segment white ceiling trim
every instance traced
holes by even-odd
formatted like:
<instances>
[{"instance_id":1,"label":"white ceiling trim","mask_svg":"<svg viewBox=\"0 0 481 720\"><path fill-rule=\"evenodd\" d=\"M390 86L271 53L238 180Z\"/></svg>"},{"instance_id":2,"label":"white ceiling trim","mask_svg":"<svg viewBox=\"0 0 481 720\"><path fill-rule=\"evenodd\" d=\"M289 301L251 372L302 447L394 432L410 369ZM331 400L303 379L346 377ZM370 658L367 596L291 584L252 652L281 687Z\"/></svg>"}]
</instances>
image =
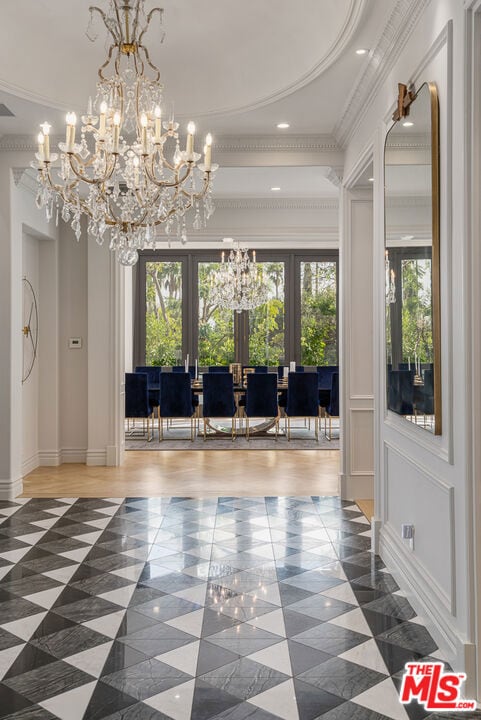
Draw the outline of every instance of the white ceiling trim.
<instances>
[{"instance_id":1,"label":"white ceiling trim","mask_svg":"<svg viewBox=\"0 0 481 720\"><path fill-rule=\"evenodd\" d=\"M297 210L338 209L339 205L337 198L330 199L312 198L278 198L274 199L266 198L244 198L240 199L232 198L213 198L217 209L236 209L247 210L254 209Z\"/></svg>"},{"instance_id":2,"label":"white ceiling trim","mask_svg":"<svg viewBox=\"0 0 481 720\"><path fill-rule=\"evenodd\" d=\"M345 148L365 115L370 100L376 93L379 87L394 65L425 8L431 0L398 0L396 5L375 47L367 64L354 84L353 89L345 105L340 118L334 129L334 135L341 146Z\"/></svg>"},{"instance_id":3,"label":"white ceiling trim","mask_svg":"<svg viewBox=\"0 0 481 720\"><path fill-rule=\"evenodd\" d=\"M295 151L303 150L329 152L339 152L342 150L334 136L327 134L314 134L310 135L291 135L287 136L271 135L256 135L234 136L224 135L215 138L215 145L216 151L225 152L270 151L290 150Z\"/></svg>"}]
</instances>

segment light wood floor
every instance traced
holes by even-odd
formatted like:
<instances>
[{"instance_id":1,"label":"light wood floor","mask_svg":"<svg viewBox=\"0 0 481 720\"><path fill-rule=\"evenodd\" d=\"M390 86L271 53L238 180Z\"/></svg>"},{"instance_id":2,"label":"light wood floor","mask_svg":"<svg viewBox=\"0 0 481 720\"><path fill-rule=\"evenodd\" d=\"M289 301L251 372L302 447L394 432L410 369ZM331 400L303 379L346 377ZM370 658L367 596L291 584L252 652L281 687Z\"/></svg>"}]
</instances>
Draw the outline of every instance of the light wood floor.
<instances>
[{"instance_id":1,"label":"light wood floor","mask_svg":"<svg viewBox=\"0 0 481 720\"><path fill-rule=\"evenodd\" d=\"M360 509L368 520L371 522L371 520L374 515L374 500L368 499L357 499L356 502Z\"/></svg>"},{"instance_id":2,"label":"light wood floor","mask_svg":"<svg viewBox=\"0 0 481 720\"><path fill-rule=\"evenodd\" d=\"M312 451L308 450L282 451L258 450L234 451L210 450L190 452L175 451L130 451L126 453L125 463L120 467L96 467L74 464L65 464L58 467L40 467L24 478L24 497L117 497L182 496L201 497L205 496L324 495L337 495L339 491L339 450Z\"/></svg>"}]
</instances>

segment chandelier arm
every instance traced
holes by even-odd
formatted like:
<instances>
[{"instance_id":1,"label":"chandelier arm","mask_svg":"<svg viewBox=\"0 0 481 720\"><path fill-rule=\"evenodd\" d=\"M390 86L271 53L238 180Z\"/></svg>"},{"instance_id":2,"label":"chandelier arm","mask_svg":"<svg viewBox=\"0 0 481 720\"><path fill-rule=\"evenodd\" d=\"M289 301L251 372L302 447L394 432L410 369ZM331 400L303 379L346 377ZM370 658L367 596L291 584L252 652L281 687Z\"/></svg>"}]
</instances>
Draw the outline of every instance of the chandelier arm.
<instances>
[{"instance_id":1,"label":"chandelier arm","mask_svg":"<svg viewBox=\"0 0 481 720\"><path fill-rule=\"evenodd\" d=\"M158 11L162 19L163 13L163 9L161 8L154 8L148 14L146 19L146 23L145 27L140 34L138 40L138 45L141 45L142 41L142 39L144 35L148 29L153 16Z\"/></svg>"},{"instance_id":2,"label":"chandelier arm","mask_svg":"<svg viewBox=\"0 0 481 720\"><path fill-rule=\"evenodd\" d=\"M117 20L118 26L118 28L122 29L122 23L120 15L120 9L118 4L118 0L113 0L113 4ZM119 44L121 43L122 39L121 32L118 40Z\"/></svg>"},{"instance_id":3,"label":"chandelier arm","mask_svg":"<svg viewBox=\"0 0 481 720\"><path fill-rule=\"evenodd\" d=\"M145 156L142 156L143 162L143 166L147 175L149 179L156 187L163 188L179 188L188 178L191 175L193 167L193 163L189 163L187 170L183 178L179 178L178 174L179 170L175 171L177 179L173 182L161 181L156 179L153 169L153 158L151 158L152 168L148 167L147 161Z\"/></svg>"},{"instance_id":4,"label":"chandelier arm","mask_svg":"<svg viewBox=\"0 0 481 720\"><path fill-rule=\"evenodd\" d=\"M145 56L146 62L155 73L154 83L155 82L159 82L160 80L160 71L153 63L150 58L149 52L148 51L146 47L142 45L139 45L138 48L139 51L142 50Z\"/></svg>"},{"instance_id":5,"label":"chandelier arm","mask_svg":"<svg viewBox=\"0 0 481 720\"><path fill-rule=\"evenodd\" d=\"M116 45L120 42L120 38L116 37L116 36L112 28L108 24L106 15L102 9L96 6L89 6L89 12L91 13L95 11L100 14L106 28L111 35Z\"/></svg>"},{"instance_id":6,"label":"chandelier arm","mask_svg":"<svg viewBox=\"0 0 481 720\"><path fill-rule=\"evenodd\" d=\"M86 167L84 165L75 153L67 153L69 158L70 166L75 175L81 180L91 185L98 185L103 183L111 177L117 164L118 155L112 155L113 159L109 164L110 166L103 177L99 178L94 178L92 179L80 172L79 167ZM75 167L74 160L77 164L77 168Z\"/></svg>"},{"instance_id":7,"label":"chandelier arm","mask_svg":"<svg viewBox=\"0 0 481 720\"><path fill-rule=\"evenodd\" d=\"M107 59L101 67L99 68L98 73L99 78L105 82L108 82L108 78L104 77L103 70L104 70L108 67L111 61L113 52L114 50L117 46L115 44L110 46Z\"/></svg>"},{"instance_id":8,"label":"chandelier arm","mask_svg":"<svg viewBox=\"0 0 481 720\"><path fill-rule=\"evenodd\" d=\"M192 193L182 188L181 190L182 194L193 199L199 200L205 195L209 187L210 183L210 177L204 177L204 181L203 189L196 193Z\"/></svg>"}]
</instances>

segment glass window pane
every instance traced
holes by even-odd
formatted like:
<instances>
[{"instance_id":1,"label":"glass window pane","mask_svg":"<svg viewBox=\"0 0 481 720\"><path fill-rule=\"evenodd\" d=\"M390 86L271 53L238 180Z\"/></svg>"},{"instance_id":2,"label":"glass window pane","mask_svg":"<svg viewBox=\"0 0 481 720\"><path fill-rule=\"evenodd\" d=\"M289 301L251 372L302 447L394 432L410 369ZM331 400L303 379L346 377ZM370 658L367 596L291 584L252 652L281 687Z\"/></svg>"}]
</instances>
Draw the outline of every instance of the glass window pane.
<instances>
[{"instance_id":1,"label":"glass window pane","mask_svg":"<svg viewBox=\"0 0 481 720\"><path fill-rule=\"evenodd\" d=\"M285 320L284 297L284 262L264 262L258 264L263 276L263 280L268 285L269 301L249 312L249 363L253 365L278 365L285 362Z\"/></svg>"},{"instance_id":2,"label":"glass window pane","mask_svg":"<svg viewBox=\"0 0 481 720\"><path fill-rule=\"evenodd\" d=\"M182 357L182 262L146 262L146 306L145 310L146 338L145 360L147 365L173 365L180 364Z\"/></svg>"},{"instance_id":3,"label":"glass window pane","mask_svg":"<svg viewBox=\"0 0 481 720\"><path fill-rule=\"evenodd\" d=\"M431 258L411 259L402 259L402 361L409 364L415 361L419 363L433 363L432 319L431 276Z\"/></svg>"},{"instance_id":4,"label":"glass window pane","mask_svg":"<svg viewBox=\"0 0 481 720\"><path fill-rule=\"evenodd\" d=\"M219 365L227 365L235 361L234 334L234 311L223 309L210 300L213 274L220 269L220 263L212 262L198 262L198 288L199 308L198 331L198 361L200 366Z\"/></svg>"},{"instance_id":5,"label":"glass window pane","mask_svg":"<svg viewBox=\"0 0 481 720\"><path fill-rule=\"evenodd\" d=\"M330 261L322 262L301 262L300 266L301 296L301 364L314 366L321 365L337 365L337 340L336 285L337 281L336 262Z\"/></svg>"}]
</instances>

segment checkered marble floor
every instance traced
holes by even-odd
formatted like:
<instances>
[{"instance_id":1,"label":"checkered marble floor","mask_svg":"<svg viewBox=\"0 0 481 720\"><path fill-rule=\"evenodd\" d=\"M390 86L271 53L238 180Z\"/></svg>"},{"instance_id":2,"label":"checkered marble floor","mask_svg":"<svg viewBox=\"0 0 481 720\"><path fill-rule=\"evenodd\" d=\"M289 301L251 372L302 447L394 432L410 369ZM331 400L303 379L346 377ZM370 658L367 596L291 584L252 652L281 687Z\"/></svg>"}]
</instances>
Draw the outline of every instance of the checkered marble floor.
<instances>
[{"instance_id":1,"label":"checkered marble floor","mask_svg":"<svg viewBox=\"0 0 481 720\"><path fill-rule=\"evenodd\" d=\"M370 554L370 526L355 505L330 497L211 498L203 500L175 498L35 499L0 503L0 718L15 720L190 720L370 720L422 718L426 715L418 705L405 708L399 704L397 690L405 661L439 655L435 644L379 558Z\"/></svg>"}]
</instances>

